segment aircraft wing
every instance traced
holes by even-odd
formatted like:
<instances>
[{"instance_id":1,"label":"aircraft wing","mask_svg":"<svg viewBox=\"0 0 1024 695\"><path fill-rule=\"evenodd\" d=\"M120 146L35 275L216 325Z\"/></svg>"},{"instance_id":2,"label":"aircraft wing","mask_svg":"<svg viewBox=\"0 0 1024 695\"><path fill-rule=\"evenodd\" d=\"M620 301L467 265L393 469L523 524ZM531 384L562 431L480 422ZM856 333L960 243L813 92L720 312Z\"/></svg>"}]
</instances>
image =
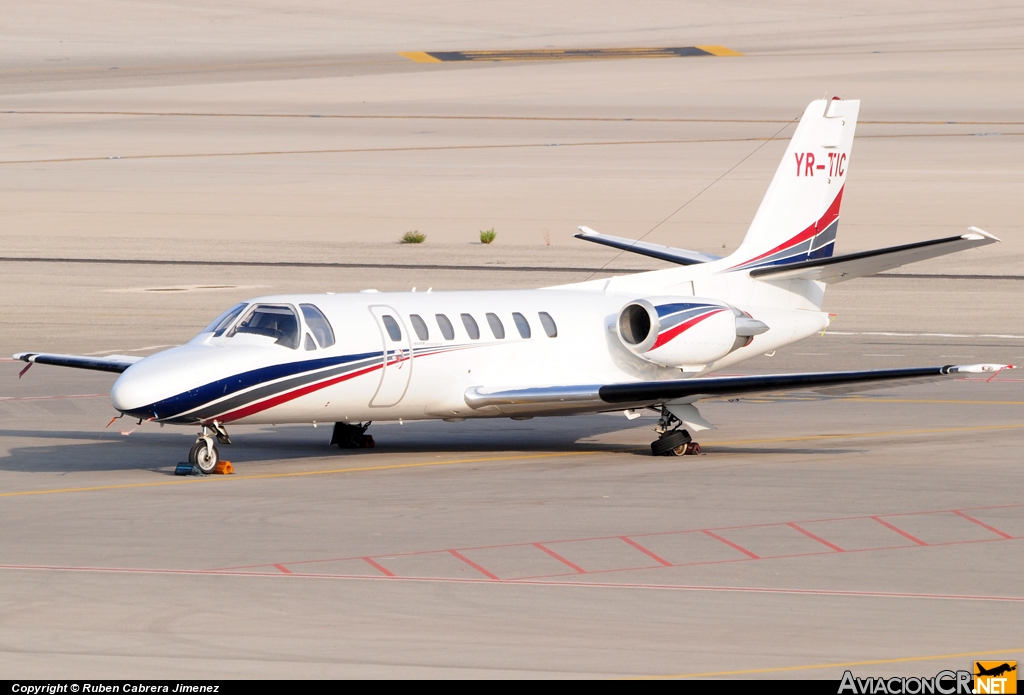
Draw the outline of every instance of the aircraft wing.
<instances>
[{"instance_id":1,"label":"aircraft wing","mask_svg":"<svg viewBox=\"0 0 1024 695\"><path fill-rule=\"evenodd\" d=\"M544 410L572 412L592 412L667 403L673 401L691 402L710 397L733 396L777 391L830 389L874 384L885 386L895 382L931 381L966 374L994 374L1004 369L1014 369L1013 365L989 364L976 364L856 371L822 372L742 376L715 376L665 381L529 388L502 391L471 387L465 394L466 403L473 409L492 407L503 413L513 414L530 410Z\"/></svg>"},{"instance_id":2,"label":"aircraft wing","mask_svg":"<svg viewBox=\"0 0 1024 695\"><path fill-rule=\"evenodd\" d=\"M117 373L124 372L128 367L144 358L140 356L112 355L99 357L95 356L83 356L43 353L24 352L12 355L14 359L32 363L60 366Z\"/></svg>"},{"instance_id":3,"label":"aircraft wing","mask_svg":"<svg viewBox=\"0 0 1024 695\"><path fill-rule=\"evenodd\" d=\"M989 244L1001 242L997 237L971 226L967 234L875 250L781 265L758 268L750 271L750 277L763 280L777 280L797 278L817 280L828 284L832 284L889 270L903 265Z\"/></svg>"},{"instance_id":4,"label":"aircraft wing","mask_svg":"<svg viewBox=\"0 0 1024 695\"><path fill-rule=\"evenodd\" d=\"M589 228L580 226L581 233L573 235L577 238L635 253L668 261L682 265L693 265L718 260L722 257L687 250L607 235L599 233Z\"/></svg>"}]
</instances>

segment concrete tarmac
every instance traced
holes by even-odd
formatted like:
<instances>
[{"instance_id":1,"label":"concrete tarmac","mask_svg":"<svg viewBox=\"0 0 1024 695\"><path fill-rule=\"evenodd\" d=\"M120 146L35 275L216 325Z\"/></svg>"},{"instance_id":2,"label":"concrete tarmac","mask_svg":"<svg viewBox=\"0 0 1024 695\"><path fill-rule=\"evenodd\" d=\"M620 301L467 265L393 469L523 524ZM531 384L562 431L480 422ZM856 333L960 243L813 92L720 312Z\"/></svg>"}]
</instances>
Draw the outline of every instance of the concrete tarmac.
<instances>
[{"instance_id":1,"label":"concrete tarmac","mask_svg":"<svg viewBox=\"0 0 1024 695\"><path fill-rule=\"evenodd\" d=\"M1024 360L1021 137L1024 130L1021 9L998 4L773 5L506 5L435 3L423 8L352 3L284 14L272 4L155 6L55 3L18 6L5 16L0 85L0 356L20 350L144 354L181 343L237 299L277 292L539 287L665 265L574 240L575 225L703 251L726 253L739 243L805 103L827 92L864 100L838 243L842 252L959 233L973 223L1003 238L1003 244L828 288L825 308L839 316L827 333L740 366L745 373ZM332 450L324 426L232 427L234 476L174 477L194 432L111 419L110 375L33 366L2 359L0 373L0 672L8 678L403 677L802 677L919 675L1023 656L1022 623L1024 382L1017 372L828 398L806 393L706 401L700 411L720 429L702 433L703 457L655 458L649 455L653 416L630 421L620 414L510 421L376 423L376 450ZM743 57L415 64L398 51L684 46L725 45ZM422 247L394 243L410 228L428 233ZM480 228L499 232L492 246L475 243Z\"/></svg>"}]
</instances>

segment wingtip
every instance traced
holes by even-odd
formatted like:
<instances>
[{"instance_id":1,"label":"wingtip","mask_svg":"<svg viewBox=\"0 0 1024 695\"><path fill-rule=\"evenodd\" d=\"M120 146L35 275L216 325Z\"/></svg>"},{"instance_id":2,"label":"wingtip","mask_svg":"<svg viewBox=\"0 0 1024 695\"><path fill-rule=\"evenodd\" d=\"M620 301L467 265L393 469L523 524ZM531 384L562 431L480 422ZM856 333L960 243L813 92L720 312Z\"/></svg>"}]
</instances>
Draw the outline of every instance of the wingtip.
<instances>
[{"instance_id":1,"label":"wingtip","mask_svg":"<svg viewBox=\"0 0 1024 695\"><path fill-rule=\"evenodd\" d=\"M960 365L953 365L948 368L948 372L955 373L980 374L994 374L1004 370L1018 368L1014 365L1010 364L996 364L986 363L984 364Z\"/></svg>"},{"instance_id":2,"label":"wingtip","mask_svg":"<svg viewBox=\"0 0 1024 695\"><path fill-rule=\"evenodd\" d=\"M994 242L1001 243L1001 239L977 227L972 226L968 228L968 234L962 235L962 239L978 240L983 238L992 240Z\"/></svg>"},{"instance_id":3,"label":"wingtip","mask_svg":"<svg viewBox=\"0 0 1024 695\"><path fill-rule=\"evenodd\" d=\"M594 230L588 227L584 226L578 226L577 229L580 230L581 234L573 235L577 237L589 235L597 235L598 233Z\"/></svg>"}]
</instances>

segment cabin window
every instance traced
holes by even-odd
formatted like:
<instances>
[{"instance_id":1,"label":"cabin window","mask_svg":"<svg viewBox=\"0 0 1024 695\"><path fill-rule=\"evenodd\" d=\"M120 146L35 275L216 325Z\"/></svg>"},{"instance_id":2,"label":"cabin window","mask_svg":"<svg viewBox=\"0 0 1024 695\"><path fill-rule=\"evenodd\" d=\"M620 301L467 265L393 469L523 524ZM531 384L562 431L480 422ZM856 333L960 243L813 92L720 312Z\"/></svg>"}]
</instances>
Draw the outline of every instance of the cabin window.
<instances>
[{"instance_id":1,"label":"cabin window","mask_svg":"<svg viewBox=\"0 0 1024 695\"><path fill-rule=\"evenodd\" d=\"M234 306L219 316L208 326L200 333L213 333L215 338L221 336L246 307L248 303L241 303Z\"/></svg>"},{"instance_id":2,"label":"cabin window","mask_svg":"<svg viewBox=\"0 0 1024 695\"><path fill-rule=\"evenodd\" d=\"M467 313L462 313L461 316L464 326L470 338L477 341L480 337L480 333L478 325L473 316Z\"/></svg>"},{"instance_id":3,"label":"cabin window","mask_svg":"<svg viewBox=\"0 0 1024 695\"><path fill-rule=\"evenodd\" d=\"M301 304L300 307L308 327L315 337L317 342L321 348L326 348L332 346L335 342L335 337L330 324L322 312L315 306L311 304Z\"/></svg>"},{"instance_id":4,"label":"cabin window","mask_svg":"<svg viewBox=\"0 0 1024 695\"><path fill-rule=\"evenodd\" d=\"M552 317L546 312L539 312L538 315L542 326L546 334L551 338L557 337L557 327Z\"/></svg>"},{"instance_id":5,"label":"cabin window","mask_svg":"<svg viewBox=\"0 0 1024 695\"><path fill-rule=\"evenodd\" d=\"M402 340L402 332L396 320L391 315L382 315L382 321L392 341L399 342Z\"/></svg>"},{"instance_id":6,"label":"cabin window","mask_svg":"<svg viewBox=\"0 0 1024 695\"><path fill-rule=\"evenodd\" d=\"M291 349L298 349L300 336L298 316L293 308L287 305L266 305L262 304L254 306L242 321L231 332L229 336L240 333L246 333L267 336L275 339L275 343Z\"/></svg>"},{"instance_id":7,"label":"cabin window","mask_svg":"<svg viewBox=\"0 0 1024 695\"><path fill-rule=\"evenodd\" d=\"M443 336L447 340L454 340L455 335L453 326L445 314L436 314L435 317L439 328Z\"/></svg>"},{"instance_id":8,"label":"cabin window","mask_svg":"<svg viewBox=\"0 0 1024 695\"><path fill-rule=\"evenodd\" d=\"M516 312L512 314L516 326L521 337L525 339L530 339L532 334L530 324L523 314Z\"/></svg>"},{"instance_id":9,"label":"cabin window","mask_svg":"<svg viewBox=\"0 0 1024 695\"><path fill-rule=\"evenodd\" d=\"M427 341L429 338L429 333L427 325L419 315L413 314L410 317L411 322L416 334L420 341Z\"/></svg>"},{"instance_id":10,"label":"cabin window","mask_svg":"<svg viewBox=\"0 0 1024 695\"><path fill-rule=\"evenodd\" d=\"M504 339L505 335L504 327L501 321L497 315L493 313L487 313L486 316L487 321L493 334L496 339Z\"/></svg>"},{"instance_id":11,"label":"cabin window","mask_svg":"<svg viewBox=\"0 0 1024 695\"><path fill-rule=\"evenodd\" d=\"M307 333L305 337L305 351L312 351L317 349L317 346L311 334Z\"/></svg>"}]
</instances>

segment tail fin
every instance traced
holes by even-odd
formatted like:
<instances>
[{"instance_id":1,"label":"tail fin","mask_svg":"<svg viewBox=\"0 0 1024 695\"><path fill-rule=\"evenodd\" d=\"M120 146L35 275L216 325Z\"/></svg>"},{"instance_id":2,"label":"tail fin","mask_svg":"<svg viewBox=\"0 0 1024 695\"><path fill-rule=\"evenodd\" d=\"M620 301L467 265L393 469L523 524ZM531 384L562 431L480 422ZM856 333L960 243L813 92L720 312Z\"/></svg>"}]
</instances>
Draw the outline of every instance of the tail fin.
<instances>
[{"instance_id":1,"label":"tail fin","mask_svg":"<svg viewBox=\"0 0 1024 695\"><path fill-rule=\"evenodd\" d=\"M841 202L860 105L858 100L834 100L816 100L808 106L741 245L733 255L729 270L742 270L832 257Z\"/></svg>"}]
</instances>

